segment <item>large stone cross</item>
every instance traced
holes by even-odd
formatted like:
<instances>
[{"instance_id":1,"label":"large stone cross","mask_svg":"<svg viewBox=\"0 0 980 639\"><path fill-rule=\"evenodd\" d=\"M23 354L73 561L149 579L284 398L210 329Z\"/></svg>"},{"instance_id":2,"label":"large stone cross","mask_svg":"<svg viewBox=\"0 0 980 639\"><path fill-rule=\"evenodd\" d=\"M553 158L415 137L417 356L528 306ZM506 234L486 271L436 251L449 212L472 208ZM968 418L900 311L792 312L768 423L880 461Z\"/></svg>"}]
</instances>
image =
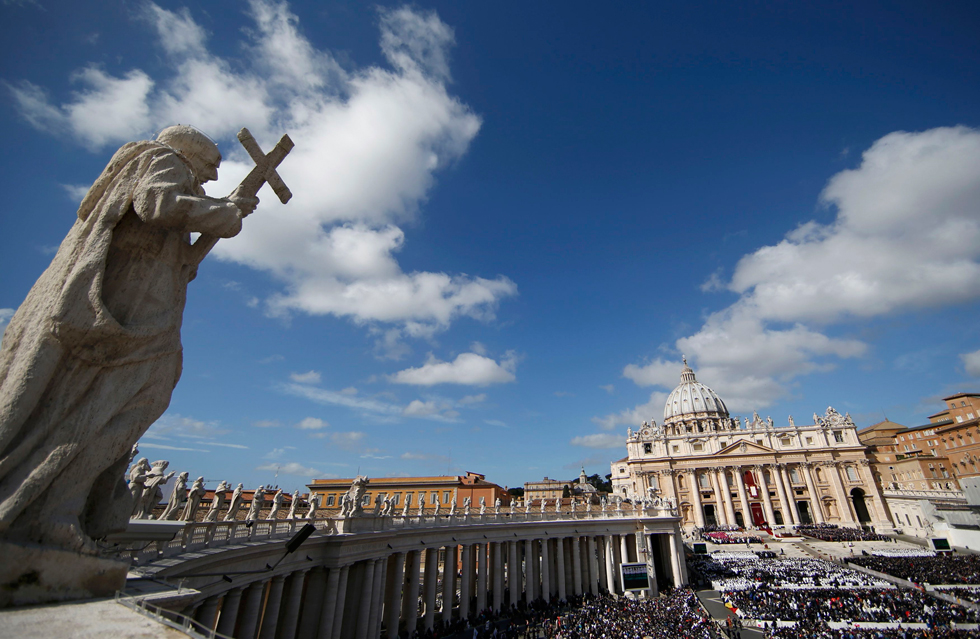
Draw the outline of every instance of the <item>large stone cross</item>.
<instances>
[{"instance_id":1,"label":"large stone cross","mask_svg":"<svg viewBox=\"0 0 980 639\"><path fill-rule=\"evenodd\" d=\"M242 128L237 135L240 142L256 165L244 179L238 189L239 193L255 196L263 183L268 183L283 204L287 203L292 194L275 170L295 145L288 135L283 135L274 148L268 154L264 154L252 135L247 128Z\"/></svg>"}]
</instances>

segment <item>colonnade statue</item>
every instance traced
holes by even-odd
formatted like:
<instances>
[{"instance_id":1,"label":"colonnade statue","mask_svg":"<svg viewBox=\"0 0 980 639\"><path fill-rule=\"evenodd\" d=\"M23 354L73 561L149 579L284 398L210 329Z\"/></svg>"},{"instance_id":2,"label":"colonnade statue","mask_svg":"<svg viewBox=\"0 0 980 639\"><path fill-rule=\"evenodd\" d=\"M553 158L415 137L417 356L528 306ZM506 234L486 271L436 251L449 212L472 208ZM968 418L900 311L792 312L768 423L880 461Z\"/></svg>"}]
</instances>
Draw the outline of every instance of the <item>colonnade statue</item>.
<instances>
[{"instance_id":1,"label":"colonnade statue","mask_svg":"<svg viewBox=\"0 0 980 639\"><path fill-rule=\"evenodd\" d=\"M200 263L218 240L238 235L244 218L256 208L258 188L267 180L284 202L290 195L274 170L293 145L286 135L269 155L264 155L244 128L239 138L257 165L229 198L207 197L201 185L216 178L222 157L215 143L191 126L165 128L155 140L128 143L119 149L85 196L77 212L77 218L49 266L34 285L5 330L0 348L0 541L96 555L95 539L125 529L134 505L123 477L135 442L165 412L182 370L180 331L188 283L195 278ZM189 241L192 231L202 234L194 244Z\"/></svg>"}]
</instances>

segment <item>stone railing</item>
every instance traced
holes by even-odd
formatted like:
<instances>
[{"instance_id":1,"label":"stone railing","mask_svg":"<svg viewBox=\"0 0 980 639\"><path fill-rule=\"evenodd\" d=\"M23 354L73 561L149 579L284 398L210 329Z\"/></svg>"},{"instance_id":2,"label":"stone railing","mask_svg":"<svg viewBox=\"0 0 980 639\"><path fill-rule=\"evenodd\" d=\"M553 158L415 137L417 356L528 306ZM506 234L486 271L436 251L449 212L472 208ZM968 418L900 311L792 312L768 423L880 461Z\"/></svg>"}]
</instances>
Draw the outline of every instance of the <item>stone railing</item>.
<instances>
[{"instance_id":1,"label":"stone railing","mask_svg":"<svg viewBox=\"0 0 980 639\"><path fill-rule=\"evenodd\" d=\"M957 490L914 489L913 489L885 489L882 496L889 497L917 497L961 501L965 501L964 492Z\"/></svg>"},{"instance_id":2,"label":"stone railing","mask_svg":"<svg viewBox=\"0 0 980 639\"><path fill-rule=\"evenodd\" d=\"M275 520L200 522L188 522L171 541L155 541L131 552L135 565L144 565L160 559L211 548L292 537L306 523L312 523L320 534L332 535L456 526L482 526L504 524L568 521L590 521L634 518L677 517L676 508L662 507L637 508L625 507L620 510L613 509L569 512L541 511L462 514L435 514L380 516L367 513L351 517L336 516L316 519Z\"/></svg>"}]
</instances>

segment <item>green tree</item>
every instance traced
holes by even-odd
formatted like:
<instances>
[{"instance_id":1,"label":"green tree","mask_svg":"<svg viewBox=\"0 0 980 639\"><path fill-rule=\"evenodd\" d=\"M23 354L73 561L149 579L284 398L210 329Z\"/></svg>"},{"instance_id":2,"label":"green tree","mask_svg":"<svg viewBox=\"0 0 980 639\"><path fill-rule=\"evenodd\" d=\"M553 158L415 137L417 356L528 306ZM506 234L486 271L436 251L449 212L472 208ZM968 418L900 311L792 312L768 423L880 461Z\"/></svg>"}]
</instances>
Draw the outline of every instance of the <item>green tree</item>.
<instances>
[{"instance_id":1,"label":"green tree","mask_svg":"<svg viewBox=\"0 0 980 639\"><path fill-rule=\"evenodd\" d=\"M569 485L566 484L563 488L562 495L562 499L567 499L571 497L571 493Z\"/></svg>"}]
</instances>

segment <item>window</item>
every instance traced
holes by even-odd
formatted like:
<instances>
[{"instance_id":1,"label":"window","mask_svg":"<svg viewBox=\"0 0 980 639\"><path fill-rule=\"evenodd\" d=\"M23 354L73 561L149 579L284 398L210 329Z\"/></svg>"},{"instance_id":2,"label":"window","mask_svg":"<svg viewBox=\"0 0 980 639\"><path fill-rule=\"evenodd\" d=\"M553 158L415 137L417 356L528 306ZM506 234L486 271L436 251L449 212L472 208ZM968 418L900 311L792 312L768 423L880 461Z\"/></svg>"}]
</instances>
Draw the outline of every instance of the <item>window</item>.
<instances>
[{"instance_id":1,"label":"window","mask_svg":"<svg viewBox=\"0 0 980 639\"><path fill-rule=\"evenodd\" d=\"M846 473L848 480L853 481L858 481L858 476L855 467L851 466L846 466ZM894 480L894 474L893 477Z\"/></svg>"},{"instance_id":2,"label":"window","mask_svg":"<svg viewBox=\"0 0 980 639\"><path fill-rule=\"evenodd\" d=\"M406 492L405 495L405 500L406 504L411 504L412 502L413 493L411 492Z\"/></svg>"},{"instance_id":3,"label":"window","mask_svg":"<svg viewBox=\"0 0 980 639\"><path fill-rule=\"evenodd\" d=\"M763 445L763 440L761 439L756 439L755 442L758 445Z\"/></svg>"},{"instance_id":4,"label":"window","mask_svg":"<svg viewBox=\"0 0 980 639\"><path fill-rule=\"evenodd\" d=\"M438 492L433 490L430 494L430 503L434 505L438 503Z\"/></svg>"},{"instance_id":5,"label":"window","mask_svg":"<svg viewBox=\"0 0 980 639\"><path fill-rule=\"evenodd\" d=\"M974 417L974 413L970 412L967 414L967 418L969 419L973 419Z\"/></svg>"},{"instance_id":6,"label":"window","mask_svg":"<svg viewBox=\"0 0 980 639\"><path fill-rule=\"evenodd\" d=\"M791 439L787 437L788 438L783 438L779 440L781 446L787 447L791 446L792 441Z\"/></svg>"},{"instance_id":7,"label":"window","mask_svg":"<svg viewBox=\"0 0 980 639\"><path fill-rule=\"evenodd\" d=\"M393 502L391 502L395 505L397 505L400 503L401 493L396 493L393 498Z\"/></svg>"},{"instance_id":8,"label":"window","mask_svg":"<svg viewBox=\"0 0 980 639\"><path fill-rule=\"evenodd\" d=\"M707 474L701 472L698 476L698 482L701 488L709 488L709 482Z\"/></svg>"},{"instance_id":9,"label":"window","mask_svg":"<svg viewBox=\"0 0 980 639\"><path fill-rule=\"evenodd\" d=\"M805 439L805 442L807 446L812 446L813 442L813 438L809 436L808 435Z\"/></svg>"},{"instance_id":10,"label":"window","mask_svg":"<svg viewBox=\"0 0 980 639\"><path fill-rule=\"evenodd\" d=\"M693 443L692 448L695 452L699 452L703 451L704 447L702 443Z\"/></svg>"},{"instance_id":11,"label":"window","mask_svg":"<svg viewBox=\"0 0 980 639\"><path fill-rule=\"evenodd\" d=\"M801 482L799 476L797 469L791 468L789 471L789 475L792 483L796 484Z\"/></svg>"},{"instance_id":12,"label":"window","mask_svg":"<svg viewBox=\"0 0 980 639\"><path fill-rule=\"evenodd\" d=\"M619 470L620 473L622 474L626 474L626 469L625 467L621 467Z\"/></svg>"},{"instance_id":13,"label":"window","mask_svg":"<svg viewBox=\"0 0 980 639\"><path fill-rule=\"evenodd\" d=\"M326 506L333 506L335 503L335 495L332 494L327 496L326 502Z\"/></svg>"},{"instance_id":14,"label":"window","mask_svg":"<svg viewBox=\"0 0 980 639\"><path fill-rule=\"evenodd\" d=\"M371 501L371 495L368 493L363 496L362 502L362 506L366 506L370 505Z\"/></svg>"},{"instance_id":15,"label":"window","mask_svg":"<svg viewBox=\"0 0 980 639\"><path fill-rule=\"evenodd\" d=\"M679 446L675 444L676 445L672 445L672 452L674 453L678 453L679 451Z\"/></svg>"},{"instance_id":16,"label":"window","mask_svg":"<svg viewBox=\"0 0 980 639\"><path fill-rule=\"evenodd\" d=\"M843 433L840 431L834 431L833 433L835 442L839 443L843 443L844 441Z\"/></svg>"},{"instance_id":17,"label":"window","mask_svg":"<svg viewBox=\"0 0 980 639\"><path fill-rule=\"evenodd\" d=\"M452 495L451 491L444 491L443 494L443 504L447 504L451 502Z\"/></svg>"},{"instance_id":18,"label":"window","mask_svg":"<svg viewBox=\"0 0 980 639\"><path fill-rule=\"evenodd\" d=\"M959 422L963 422L963 418L961 415L957 415L959 416L956 416L956 421Z\"/></svg>"},{"instance_id":19,"label":"window","mask_svg":"<svg viewBox=\"0 0 980 639\"><path fill-rule=\"evenodd\" d=\"M921 431L916 433L916 438L919 439L923 438L922 437Z\"/></svg>"},{"instance_id":20,"label":"window","mask_svg":"<svg viewBox=\"0 0 980 639\"><path fill-rule=\"evenodd\" d=\"M646 454L651 454L652 452L652 444L650 443L645 443L643 446L643 452Z\"/></svg>"}]
</instances>

